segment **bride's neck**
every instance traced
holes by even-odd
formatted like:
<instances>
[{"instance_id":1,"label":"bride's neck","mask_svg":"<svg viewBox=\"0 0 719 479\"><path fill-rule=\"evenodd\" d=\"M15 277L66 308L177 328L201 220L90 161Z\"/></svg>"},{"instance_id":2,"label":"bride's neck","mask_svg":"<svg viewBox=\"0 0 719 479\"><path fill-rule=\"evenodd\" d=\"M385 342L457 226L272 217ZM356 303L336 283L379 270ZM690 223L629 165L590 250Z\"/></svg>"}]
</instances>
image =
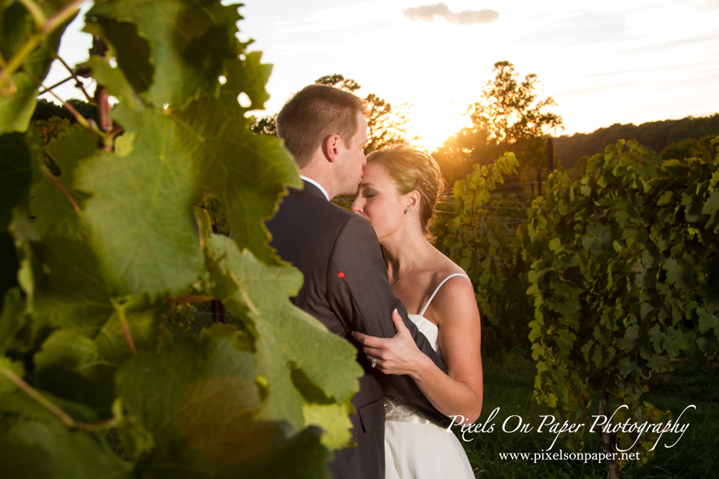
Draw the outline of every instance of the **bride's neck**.
<instances>
[{"instance_id":1,"label":"bride's neck","mask_svg":"<svg viewBox=\"0 0 719 479\"><path fill-rule=\"evenodd\" d=\"M412 233L406 232L403 234L398 234L381 242L385 262L387 266L390 277L399 275L403 273L428 249L429 243L425 236L421 233Z\"/></svg>"}]
</instances>

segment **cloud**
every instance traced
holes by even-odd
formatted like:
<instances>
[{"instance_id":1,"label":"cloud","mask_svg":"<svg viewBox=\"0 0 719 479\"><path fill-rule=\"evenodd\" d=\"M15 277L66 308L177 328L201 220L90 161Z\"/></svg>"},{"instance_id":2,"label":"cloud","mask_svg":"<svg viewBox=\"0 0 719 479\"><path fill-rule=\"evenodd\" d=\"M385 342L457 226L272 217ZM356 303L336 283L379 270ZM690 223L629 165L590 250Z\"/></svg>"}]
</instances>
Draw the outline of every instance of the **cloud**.
<instances>
[{"instance_id":1,"label":"cloud","mask_svg":"<svg viewBox=\"0 0 719 479\"><path fill-rule=\"evenodd\" d=\"M490 9L476 10L467 10L457 13L452 12L445 2L436 4L409 8L403 11L404 16L410 20L417 21L433 22L436 17L443 18L450 23L463 25L478 24L487 24L495 22L499 16L498 12Z\"/></svg>"}]
</instances>

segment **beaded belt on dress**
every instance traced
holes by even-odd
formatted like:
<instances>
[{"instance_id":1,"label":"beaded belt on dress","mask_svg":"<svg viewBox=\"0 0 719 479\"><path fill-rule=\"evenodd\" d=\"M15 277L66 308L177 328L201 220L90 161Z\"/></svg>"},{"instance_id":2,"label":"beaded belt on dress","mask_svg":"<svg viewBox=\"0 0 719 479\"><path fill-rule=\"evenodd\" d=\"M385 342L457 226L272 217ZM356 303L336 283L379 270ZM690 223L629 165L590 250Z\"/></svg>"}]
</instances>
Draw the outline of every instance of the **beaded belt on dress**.
<instances>
[{"instance_id":1,"label":"beaded belt on dress","mask_svg":"<svg viewBox=\"0 0 719 479\"><path fill-rule=\"evenodd\" d=\"M419 423L424 424L432 424L430 421L419 415L416 409L409 405L401 398L385 396L384 401L386 420L389 421L395 421Z\"/></svg>"}]
</instances>

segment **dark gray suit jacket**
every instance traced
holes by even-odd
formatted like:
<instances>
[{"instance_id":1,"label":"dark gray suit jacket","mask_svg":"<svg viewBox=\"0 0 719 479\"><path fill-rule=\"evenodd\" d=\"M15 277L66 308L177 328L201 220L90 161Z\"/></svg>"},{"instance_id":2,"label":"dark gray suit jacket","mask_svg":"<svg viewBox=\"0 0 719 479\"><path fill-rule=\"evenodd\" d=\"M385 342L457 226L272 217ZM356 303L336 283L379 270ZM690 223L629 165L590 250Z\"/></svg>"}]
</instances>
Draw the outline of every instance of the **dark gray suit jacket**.
<instances>
[{"instance_id":1,"label":"dark gray suit jacket","mask_svg":"<svg viewBox=\"0 0 719 479\"><path fill-rule=\"evenodd\" d=\"M336 478L384 479L384 424L383 389L392 388L424 416L441 427L448 427L451 421L435 409L409 376L384 375L371 368L358 342L353 339L350 332L357 331L377 337L391 337L397 334L391 316L392 309L397 308L419 348L446 372L446 368L429 343L407 316L406 309L392 293L381 251L375 232L367 220L329 202L316 186L306 182L303 192L291 189L288 196L284 198L277 213L266 225L273 237L271 243L281 258L295 266L303 273L305 281L298 295L292 299L293 303L319 320L332 332L350 341L358 347L358 361L366 372L360 380L360 390L352 400L357 413L352 415L353 439L359 446L338 451L333 462L330 466Z\"/></svg>"}]
</instances>

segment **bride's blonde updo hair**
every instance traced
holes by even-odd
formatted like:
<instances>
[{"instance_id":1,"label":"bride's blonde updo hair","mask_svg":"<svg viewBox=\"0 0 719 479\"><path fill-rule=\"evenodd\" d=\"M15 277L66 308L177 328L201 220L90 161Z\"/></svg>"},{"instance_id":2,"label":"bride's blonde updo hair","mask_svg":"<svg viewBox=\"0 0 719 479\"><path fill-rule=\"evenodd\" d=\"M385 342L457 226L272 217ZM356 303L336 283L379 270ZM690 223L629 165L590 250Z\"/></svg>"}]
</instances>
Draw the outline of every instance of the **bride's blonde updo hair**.
<instances>
[{"instance_id":1,"label":"bride's blonde updo hair","mask_svg":"<svg viewBox=\"0 0 719 479\"><path fill-rule=\"evenodd\" d=\"M383 165L388 171L391 177L397 185L397 190L401 195L405 195L415 190L420 194L420 214L421 224L424 234L429 237L428 225L433 215L435 204L444 191L445 183L441 175L440 169L436 161L427 153L404 144L391 146L374 152L367 156L367 163L375 163Z\"/></svg>"}]
</instances>

